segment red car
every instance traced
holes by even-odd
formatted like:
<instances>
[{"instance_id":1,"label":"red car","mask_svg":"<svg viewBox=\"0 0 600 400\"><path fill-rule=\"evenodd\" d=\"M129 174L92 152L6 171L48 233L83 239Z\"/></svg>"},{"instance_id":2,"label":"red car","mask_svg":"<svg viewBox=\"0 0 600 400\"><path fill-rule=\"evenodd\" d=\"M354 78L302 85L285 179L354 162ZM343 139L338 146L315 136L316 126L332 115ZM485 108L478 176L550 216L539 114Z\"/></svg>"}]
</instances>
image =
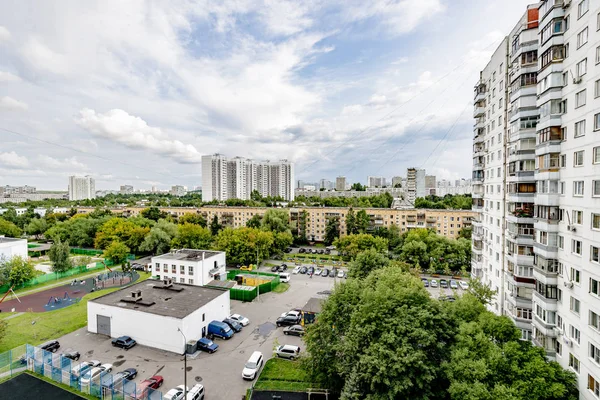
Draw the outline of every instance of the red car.
<instances>
[{"instance_id":1,"label":"red car","mask_svg":"<svg viewBox=\"0 0 600 400\"><path fill-rule=\"evenodd\" d=\"M149 378L143 381L138 385L136 393L136 398L141 398L145 396L149 389L157 389L162 386L164 380L162 376L157 375Z\"/></svg>"}]
</instances>

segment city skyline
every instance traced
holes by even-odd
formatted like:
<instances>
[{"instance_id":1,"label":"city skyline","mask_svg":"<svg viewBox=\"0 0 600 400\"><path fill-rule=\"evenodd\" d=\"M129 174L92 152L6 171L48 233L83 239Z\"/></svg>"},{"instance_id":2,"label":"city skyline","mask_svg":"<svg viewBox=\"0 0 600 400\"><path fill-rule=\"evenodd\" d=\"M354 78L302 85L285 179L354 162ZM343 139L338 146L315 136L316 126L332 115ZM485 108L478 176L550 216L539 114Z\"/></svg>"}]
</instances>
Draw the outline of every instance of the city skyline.
<instances>
[{"instance_id":1,"label":"city skyline","mask_svg":"<svg viewBox=\"0 0 600 400\"><path fill-rule=\"evenodd\" d=\"M363 175L390 176L411 166L423 167L438 178L455 179L469 175L470 123L468 110L472 81L525 2L515 0L498 5L471 1L460 11L444 0L429 0L408 6L383 2L332 2L326 7L287 3L288 10L273 4L198 8L166 3L150 11L135 3L97 10L83 3L44 5L36 7L2 5L0 15L12 15L0 21L0 79L3 89L0 95L1 134L0 153L0 183L13 185L28 184L43 190L60 189L70 174L95 175L98 190L111 189L127 183L139 188L156 186L165 189L175 184L196 187L201 181L200 156L219 152L255 159L287 159L296 164L298 180L340 175L359 182ZM91 52L90 43L103 46L104 52ZM493 21L481 21L480 14L495 14ZM459 14L466 24L458 28L453 22ZM156 23L156 15L169 15L162 25ZM124 15L141 15L141 20L130 21ZM200 65L204 72L200 76L194 73ZM49 12L58 17L46 19ZM212 43L227 43L217 48Z\"/></svg>"}]
</instances>

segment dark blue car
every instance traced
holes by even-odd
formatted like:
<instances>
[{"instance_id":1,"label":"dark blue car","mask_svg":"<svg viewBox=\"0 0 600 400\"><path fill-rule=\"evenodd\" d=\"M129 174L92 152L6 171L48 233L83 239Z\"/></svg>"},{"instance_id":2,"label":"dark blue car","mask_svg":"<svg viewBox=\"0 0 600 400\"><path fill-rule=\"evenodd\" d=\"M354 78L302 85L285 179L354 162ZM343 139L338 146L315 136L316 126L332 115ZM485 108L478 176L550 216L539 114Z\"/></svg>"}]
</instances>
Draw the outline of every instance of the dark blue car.
<instances>
[{"instance_id":1,"label":"dark blue car","mask_svg":"<svg viewBox=\"0 0 600 400\"><path fill-rule=\"evenodd\" d=\"M234 320L230 318L227 318L223 320L223 322L230 326L234 331L235 332L237 333L241 331L243 327L239 322Z\"/></svg>"},{"instance_id":2,"label":"dark blue car","mask_svg":"<svg viewBox=\"0 0 600 400\"><path fill-rule=\"evenodd\" d=\"M211 340L207 338L202 338L198 340L197 344L197 348L200 350L205 351L211 353L213 353L220 347Z\"/></svg>"}]
</instances>

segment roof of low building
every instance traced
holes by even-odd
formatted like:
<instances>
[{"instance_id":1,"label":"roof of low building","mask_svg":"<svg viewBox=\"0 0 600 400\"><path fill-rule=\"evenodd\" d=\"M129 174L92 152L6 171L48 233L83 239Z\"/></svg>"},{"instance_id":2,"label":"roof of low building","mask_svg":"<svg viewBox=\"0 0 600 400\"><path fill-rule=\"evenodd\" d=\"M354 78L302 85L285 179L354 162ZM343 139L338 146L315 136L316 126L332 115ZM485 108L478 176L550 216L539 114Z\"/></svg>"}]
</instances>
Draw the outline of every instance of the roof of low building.
<instances>
[{"instance_id":1,"label":"roof of low building","mask_svg":"<svg viewBox=\"0 0 600 400\"><path fill-rule=\"evenodd\" d=\"M1 236L0 237L0 243L7 243L21 241L26 241L26 239L16 238L12 238Z\"/></svg>"},{"instance_id":2,"label":"roof of low building","mask_svg":"<svg viewBox=\"0 0 600 400\"><path fill-rule=\"evenodd\" d=\"M153 259L162 258L171 260L200 261L214 256L223 253L218 251L203 250L187 249L181 249L179 250L175 250L172 252L166 253L159 256L153 257Z\"/></svg>"},{"instance_id":3,"label":"roof of low building","mask_svg":"<svg viewBox=\"0 0 600 400\"><path fill-rule=\"evenodd\" d=\"M306 312L315 313L320 313L322 309L322 305L324 301L324 299L320 298L314 298L314 297L309 299L302 309L302 311Z\"/></svg>"},{"instance_id":4,"label":"roof of low building","mask_svg":"<svg viewBox=\"0 0 600 400\"><path fill-rule=\"evenodd\" d=\"M89 301L95 303L131 310L181 319L207 304L228 290L176 283L167 286L162 280L146 280L114 292L110 293Z\"/></svg>"}]
</instances>

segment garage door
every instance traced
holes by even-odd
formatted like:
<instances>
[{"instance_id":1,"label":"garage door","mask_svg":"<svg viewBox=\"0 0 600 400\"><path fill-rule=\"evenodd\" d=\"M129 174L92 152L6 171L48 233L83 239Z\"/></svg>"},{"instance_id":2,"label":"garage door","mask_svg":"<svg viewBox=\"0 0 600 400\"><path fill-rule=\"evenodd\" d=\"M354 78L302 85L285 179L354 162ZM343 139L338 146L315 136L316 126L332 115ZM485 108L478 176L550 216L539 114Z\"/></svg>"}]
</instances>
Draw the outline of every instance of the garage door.
<instances>
[{"instance_id":1,"label":"garage door","mask_svg":"<svg viewBox=\"0 0 600 400\"><path fill-rule=\"evenodd\" d=\"M97 333L99 334L103 334L109 336L111 336L111 331L110 318L105 316L99 315L97 315Z\"/></svg>"}]
</instances>

